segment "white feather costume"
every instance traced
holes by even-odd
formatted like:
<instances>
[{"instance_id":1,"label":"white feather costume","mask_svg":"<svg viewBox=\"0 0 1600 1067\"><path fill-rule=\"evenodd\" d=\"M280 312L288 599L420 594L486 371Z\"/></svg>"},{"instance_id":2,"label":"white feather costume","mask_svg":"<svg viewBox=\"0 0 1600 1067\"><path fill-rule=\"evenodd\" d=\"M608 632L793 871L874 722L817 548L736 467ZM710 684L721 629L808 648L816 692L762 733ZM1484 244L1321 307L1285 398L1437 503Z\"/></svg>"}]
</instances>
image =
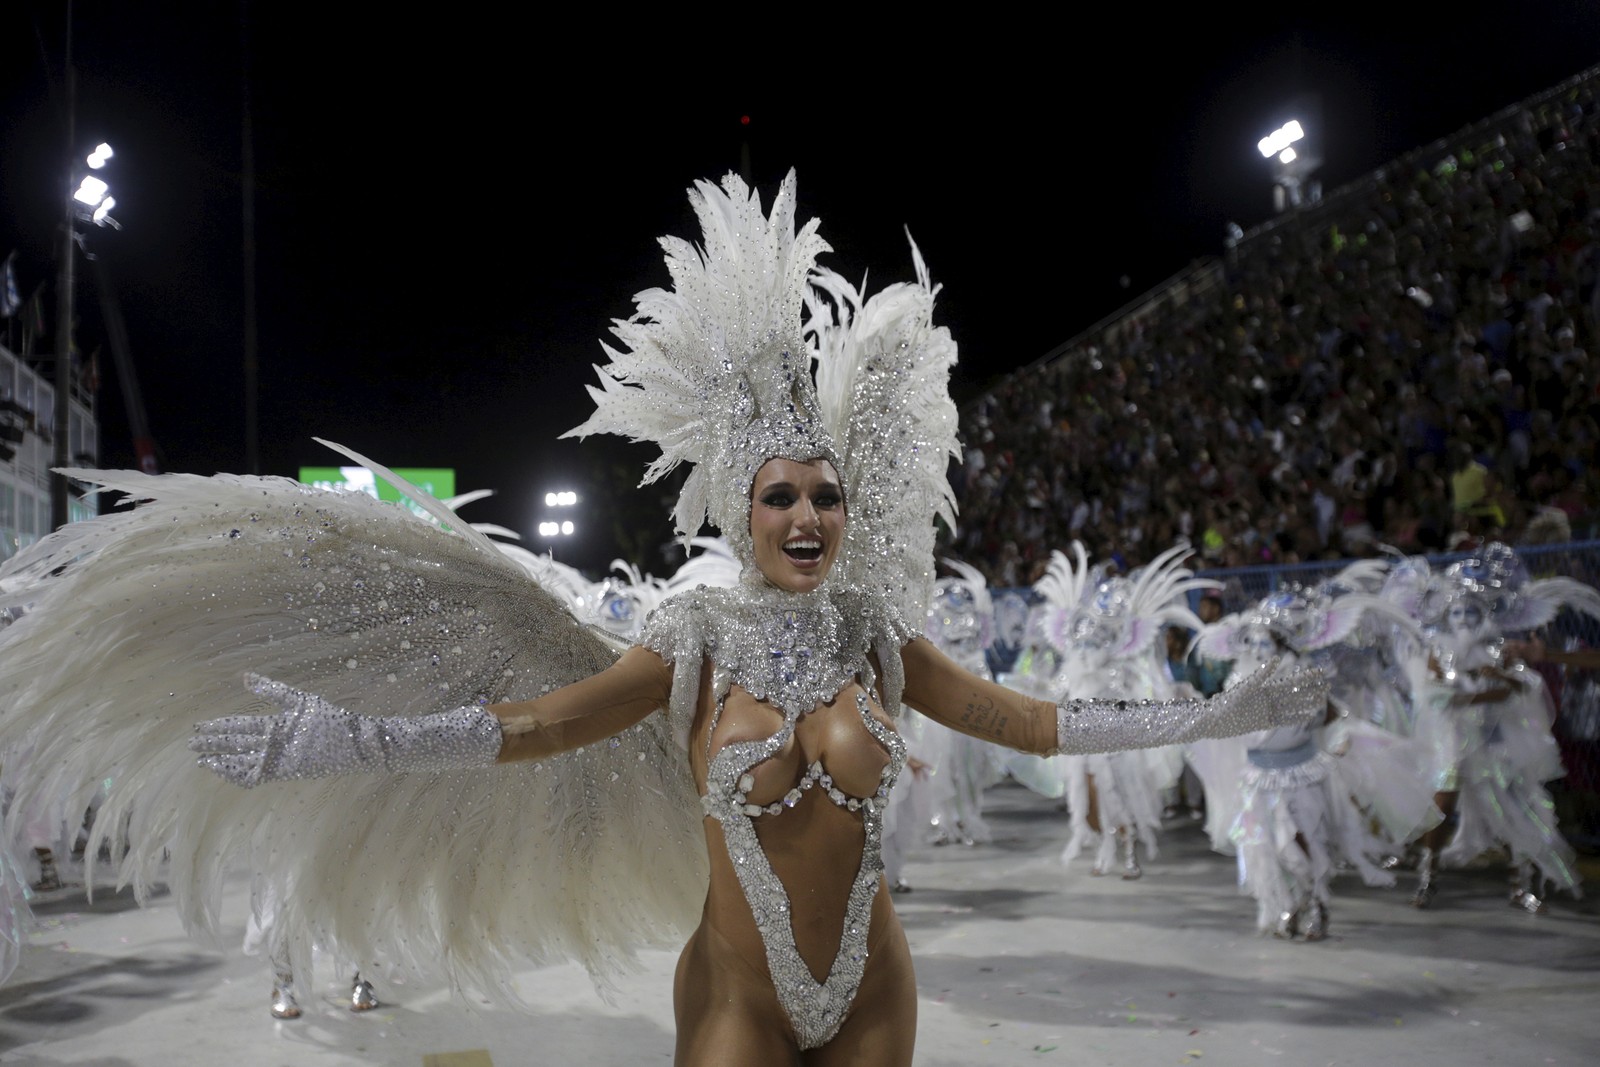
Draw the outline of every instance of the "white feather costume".
<instances>
[{"instance_id":1,"label":"white feather costume","mask_svg":"<svg viewBox=\"0 0 1600 1067\"><path fill-rule=\"evenodd\" d=\"M1434 573L1422 559L1407 560L1406 579L1384 590L1394 603L1412 612L1422 627L1422 638L1412 644L1408 674L1415 684L1416 734L1429 756L1421 772L1435 790L1458 793L1459 823L1439 859L1446 865L1465 865L1497 846L1509 849L1514 867L1535 867L1540 878L1577 896L1581 893L1574 851L1561 835L1546 783L1564 774L1559 748L1550 729L1556 712L1542 677L1519 662L1503 662L1500 649L1504 636L1530 633L1551 622L1563 607L1600 619L1600 591L1565 576L1533 580L1510 546L1494 542L1470 557ZM1465 703L1474 694L1502 687L1493 672L1503 672L1516 681L1508 697L1488 703ZM1525 888L1542 898L1543 890L1530 882Z\"/></svg>"},{"instance_id":2,"label":"white feather costume","mask_svg":"<svg viewBox=\"0 0 1600 1067\"><path fill-rule=\"evenodd\" d=\"M993 841L993 831L982 815L984 790L1003 778L1003 759L1010 754L994 746L926 719L910 709L904 714L915 717L916 745L910 749L927 767L927 780L914 784L910 794L920 789L925 795L908 797L919 814L912 820L936 844L981 844ZM991 677L985 654L992 643L993 611L986 580L976 567L948 558L943 562L955 573L937 580L927 612L925 635L950 658L979 677Z\"/></svg>"},{"instance_id":3,"label":"white feather costume","mask_svg":"<svg viewBox=\"0 0 1600 1067\"><path fill-rule=\"evenodd\" d=\"M1107 697L1130 699L1172 699L1177 695L1166 665L1164 631L1172 624L1196 631L1202 624L1184 602L1189 592L1218 587L1214 581L1196 578L1183 564L1193 550L1185 543L1176 544L1127 577L1107 576L1103 565L1091 567L1082 543L1072 543L1073 558L1055 550L1044 576L1034 587L1048 608L1038 616L1055 657L1047 678L1030 679L1017 687L1036 692L1044 685L1054 689L1052 698ZM1073 827L1061 860L1068 864L1086 848L1095 850L1094 873L1106 873L1114 863L1119 831L1136 837L1152 857L1156 852L1165 792L1182 772L1182 751L1174 746L1100 755L1050 757L1047 772L1027 757L1014 757L1008 765L1024 783L1061 781ZM1101 830L1090 824L1091 780ZM1131 841L1126 845L1130 875L1135 869Z\"/></svg>"},{"instance_id":4,"label":"white feather costume","mask_svg":"<svg viewBox=\"0 0 1600 1067\"><path fill-rule=\"evenodd\" d=\"M27 902L28 892L26 878L16 862L5 829L5 817L0 813L0 984L4 983L16 966L33 926L32 914Z\"/></svg>"},{"instance_id":5,"label":"white feather costume","mask_svg":"<svg viewBox=\"0 0 1600 1067\"><path fill-rule=\"evenodd\" d=\"M617 653L489 539L384 469L368 464L436 514L437 524L365 495L311 489L285 479L74 471L142 503L135 509L64 527L6 565L5 600L30 609L0 635L0 738L33 746L37 759L10 776L21 797L62 794L81 802L107 777L113 778L85 853L91 864L112 828L126 825L131 847L116 874L143 900L157 883L169 883L187 929L214 935L225 872L235 864L270 878L294 969L308 972L312 945L514 999L508 975L526 963L571 958L602 977L629 961L634 948L679 943L696 920L706 875L701 823L683 755L664 718L651 718L615 740L530 764L470 773L413 774L272 784L244 792L198 767L184 745L196 722L223 713L262 710L240 681L246 671L263 672L373 713L414 714L532 696L596 672Z\"/></svg>"},{"instance_id":6,"label":"white feather costume","mask_svg":"<svg viewBox=\"0 0 1600 1067\"><path fill-rule=\"evenodd\" d=\"M1416 773L1416 746L1364 720L1345 716L1331 729L1319 723L1275 729L1233 739L1192 745L1193 764L1202 778L1208 799L1207 826L1214 848L1237 857L1240 889L1256 899L1258 929L1284 936L1325 937L1331 880L1341 863L1350 863L1368 885L1393 886L1395 878L1379 864L1412 835L1436 824L1441 816L1432 803L1432 792ZM1229 683L1245 678L1273 658L1313 659L1331 673L1339 663L1326 652L1359 632L1364 618L1375 615L1397 626L1409 623L1382 598L1357 590L1369 586L1366 560L1355 574L1313 590L1291 587L1269 595L1249 610L1221 619L1202 630L1196 641L1203 654L1235 662Z\"/></svg>"}]
</instances>

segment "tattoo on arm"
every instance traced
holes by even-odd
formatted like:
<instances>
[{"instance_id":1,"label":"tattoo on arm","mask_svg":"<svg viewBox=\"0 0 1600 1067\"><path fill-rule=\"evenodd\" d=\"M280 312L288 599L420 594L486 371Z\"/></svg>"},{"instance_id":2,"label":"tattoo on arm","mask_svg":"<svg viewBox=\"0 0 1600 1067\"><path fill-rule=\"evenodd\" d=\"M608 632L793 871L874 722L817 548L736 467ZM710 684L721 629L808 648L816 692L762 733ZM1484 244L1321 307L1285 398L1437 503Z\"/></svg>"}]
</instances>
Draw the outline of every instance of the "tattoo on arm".
<instances>
[{"instance_id":1,"label":"tattoo on arm","mask_svg":"<svg viewBox=\"0 0 1600 1067\"><path fill-rule=\"evenodd\" d=\"M998 740L1004 735L1007 718L1005 711L998 707L991 697L981 697L967 704L965 710L957 719L966 732Z\"/></svg>"}]
</instances>

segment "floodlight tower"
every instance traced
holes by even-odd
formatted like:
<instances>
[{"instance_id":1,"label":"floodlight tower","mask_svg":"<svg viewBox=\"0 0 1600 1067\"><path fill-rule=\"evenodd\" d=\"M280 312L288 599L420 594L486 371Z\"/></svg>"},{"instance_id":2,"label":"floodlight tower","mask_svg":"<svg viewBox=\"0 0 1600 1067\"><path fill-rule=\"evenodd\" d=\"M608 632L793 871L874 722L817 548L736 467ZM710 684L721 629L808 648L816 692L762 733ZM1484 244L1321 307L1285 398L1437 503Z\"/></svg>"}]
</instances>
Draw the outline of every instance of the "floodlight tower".
<instances>
[{"instance_id":1,"label":"floodlight tower","mask_svg":"<svg viewBox=\"0 0 1600 1067\"><path fill-rule=\"evenodd\" d=\"M68 190L62 227L62 242L58 267L58 327L54 360L54 430L53 467L67 467L74 464L70 449L71 396L73 384L72 352L75 284L74 279L75 257L82 240L77 228L80 222L120 229L120 224L109 214L116 204L108 182L98 174L114 156L111 145L101 142L79 163L74 155L68 165ZM52 471L51 478L52 529L59 528L69 522L70 514L66 476ZM74 75L69 65L66 74L69 86Z\"/></svg>"},{"instance_id":2,"label":"floodlight tower","mask_svg":"<svg viewBox=\"0 0 1600 1067\"><path fill-rule=\"evenodd\" d=\"M1275 211L1281 212L1320 200L1320 182L1311 179L1322 160L1315 129L1310 130L1297 118L1290 118L1257 142L1257 149L1270 162L1274 182L1273 199Z\"/></svg>"}]
</instances>

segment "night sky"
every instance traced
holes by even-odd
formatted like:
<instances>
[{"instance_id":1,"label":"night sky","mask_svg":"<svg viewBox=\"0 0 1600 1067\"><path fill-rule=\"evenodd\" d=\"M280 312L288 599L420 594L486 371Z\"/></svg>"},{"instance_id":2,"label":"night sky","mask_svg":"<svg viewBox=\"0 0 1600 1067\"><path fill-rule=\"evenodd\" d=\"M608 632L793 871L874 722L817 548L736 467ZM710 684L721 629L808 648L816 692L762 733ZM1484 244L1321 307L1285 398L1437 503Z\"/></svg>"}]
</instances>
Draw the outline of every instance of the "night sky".
<instances>
[{"instance_id":1,"label":"night sky","mask_svg":"<svg viewBox=\"0 0 1600 1067\"><path fill-rule=\"evenodd\" d=\"M683 192L692 181L747 167L766 201L787 169L797 170L802 218L817 216L836 251L823 262L874 287L909 278L908 227L944 290L936 317L961 344L958 399L1045 353L1193 261L1220 253L1229 221L1248 228L1272 217L1269 171L1253 147L1297 99L1319 98L1325 127L1323 183L1329 189L1600 62L1600 6L1586 0L1456 5L1438 21L1392 16L1398 5L1345 5L1332 14L1260 22L1218 6L1173 20L1148 7L1084 22L955 19L907 8L897 24L865 28L855 10L811 6L787 19L680 6L657 8L648 23L562 12L560 24L461 5L458 20L388 7L371 23L350 18L355 5L260 2L138 5L80 0L72 6L79 147L110 140L118 155L108 170L122 231L92 230L86 240L116 288L162 470L207 473L246 469L242 121L247 88L254 146L261 474L339 461L311 438L335 439L392 466L454 466L459 488L498 491L462 515L532 533L547 489L577 487L590 510L636 479L651 451L554 440L588 415L587 382L611 318L628 315L635 291L667 282L654 238L697 235ZM0 9L0 257L15 249L23 297L54 274L52 240L67 160L60 88L66 3L14 0ZM633 546L609 536L613 515L579 514L601 533L556 554L593 571L668 538L664 501L623 495ZM106 348L101 357L102 465L135 465L122 394ZM79 347L89 352L106 343L91 273L79 268ZM635 556L658 574L674 564ZM654 532L637 515L663 515Z\"/></svg>"}]
</instances>

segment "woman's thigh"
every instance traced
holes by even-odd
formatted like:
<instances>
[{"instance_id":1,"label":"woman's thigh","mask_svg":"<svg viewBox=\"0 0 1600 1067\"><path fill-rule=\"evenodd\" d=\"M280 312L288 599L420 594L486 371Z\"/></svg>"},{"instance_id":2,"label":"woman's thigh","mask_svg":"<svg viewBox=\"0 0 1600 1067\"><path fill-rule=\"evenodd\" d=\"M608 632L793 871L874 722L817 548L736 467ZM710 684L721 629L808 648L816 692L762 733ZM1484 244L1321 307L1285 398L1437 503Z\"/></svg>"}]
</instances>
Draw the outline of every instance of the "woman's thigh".
<instances>
[{"instance_id":1,"label":"woman's thigh","mask_svg":"<svg viewBox=\"0 0 1600 1067\"><path fill-rule=\"evenodd\" d=\"M673 986L677 1034L674 1067L720 1067L737 1064L757 1064L778 1067L800 1064L791 1028L777 1001L776 993L765 973L740 958L715 932L701 926L691 938L680 957Z\"/></svg>"}]
</instances>

